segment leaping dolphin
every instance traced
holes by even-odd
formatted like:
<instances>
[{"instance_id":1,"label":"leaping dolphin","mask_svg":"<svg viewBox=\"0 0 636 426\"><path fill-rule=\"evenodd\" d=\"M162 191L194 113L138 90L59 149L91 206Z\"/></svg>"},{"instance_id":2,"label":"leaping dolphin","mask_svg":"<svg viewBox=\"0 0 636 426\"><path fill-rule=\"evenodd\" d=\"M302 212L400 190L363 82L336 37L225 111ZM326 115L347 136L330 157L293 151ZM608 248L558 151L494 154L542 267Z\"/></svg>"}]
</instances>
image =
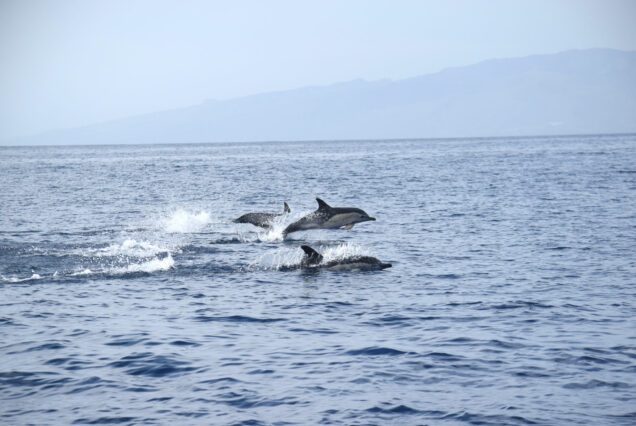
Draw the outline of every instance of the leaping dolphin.
<instances>
[{"instance_id":1,"label":"leaping dolphin","mask_svg":"<svg viewBox=\"0 0 636 426\"><path fill-rule=\"evenodd\" d=\"M319 198L316 198L319 208L315 211L305 216L286 227L283 233L283 238L290 233L304 230L315 229L323 229L338 228L342 227L347 230L352 228L355 224L367 221L375 221L376 219L370 216L361 209L349 207L332 207Z\"/></svg>"},{"instance_id":2,"label":"leaping dolphin","mask_svg":"<svg viewBox=\"0 0 636 426\"><path fill-rule=\"evenodd\" d=\"M342 259L329 261L323 263L323 256L315 250L307 245L300 246L305 253L305 255L301 262L300 267L306 269L326 269L335 271L346 270L380 270L391 267L391 264L382 262L377 258L369 256L353 256Z\"/></svg>"},{"instance_id":3,"label":"leaping dolphin","mask_svg":"<svg viewBox=\"0 0 636 426\"><path fill-rule=\"evenodd\" d=\"M241 216L233 221L235 223L248 223L258 227L267 228L271 228L271 225L274 219L285 214L290 213L290 209L287 203L285 201L284 206L284 212L279 214L279 213L260 212L248 213Z\"/></svg>"}]
</instances>

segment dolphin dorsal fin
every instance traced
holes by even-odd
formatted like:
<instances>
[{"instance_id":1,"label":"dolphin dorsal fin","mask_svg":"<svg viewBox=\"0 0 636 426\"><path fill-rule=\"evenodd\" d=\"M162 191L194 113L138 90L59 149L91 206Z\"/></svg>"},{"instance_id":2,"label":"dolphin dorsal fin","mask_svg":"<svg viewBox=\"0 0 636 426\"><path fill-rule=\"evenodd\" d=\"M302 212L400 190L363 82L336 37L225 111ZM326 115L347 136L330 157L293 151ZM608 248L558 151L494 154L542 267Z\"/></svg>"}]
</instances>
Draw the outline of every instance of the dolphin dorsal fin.
<instances>
[{"instance_id":1,"label":"dolphin dorsal fin","mask_svg":"<svg viewBox=\"0 0 636 426\"><path fill-rule=\"evenodd\" d=\"M291 210L290 209L287 203L285 201L284 204L284 213L290 213Z\"/></svg>"},{"instance_id":2,"label":"dolphin dorsal fin","mask_svg":"<svg viewBox=\"0 0 636 426\"><path fill-rule=\"evenodd\" d=\"M321 199L320 198L316 198L317 203L318 201L318 206L319 206L318 210L328 210L332 208L325 202Z\"/></svg>"},{"instance_id":3,"label":"dolphin dorsal fin","mask_svg":"<svg viewBox=\"0 0 636 426\"><path fill-rule=\"evenodd\" d=\"M301 248L305 253L306 257L305 261L310 264L318 264L323 261L323 256L317 252L317 251L310 247L306 245L302 245Z\"/></svg>"}]
</instances>

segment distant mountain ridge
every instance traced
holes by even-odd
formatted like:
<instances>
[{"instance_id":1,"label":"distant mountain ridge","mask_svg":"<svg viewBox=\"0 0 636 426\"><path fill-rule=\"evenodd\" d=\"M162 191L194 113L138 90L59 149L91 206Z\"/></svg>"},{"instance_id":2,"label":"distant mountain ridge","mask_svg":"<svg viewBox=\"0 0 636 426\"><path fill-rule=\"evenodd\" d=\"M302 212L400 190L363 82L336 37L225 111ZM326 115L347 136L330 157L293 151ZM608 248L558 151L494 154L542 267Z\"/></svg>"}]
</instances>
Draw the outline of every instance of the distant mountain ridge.
<instances>
[{"instance_id":1,"label":"distant mountain ridge","mask_svg":"<svg viewBox=\"0 0 636 426\"><path fill-rule=\"evenodd\" d=\"M396 81L385 80L371 81L357 80L331 85L260 94L223 101L208 101L192 107L143 115L85 127L55 131L21 140L19 144L69 144L180 143L238 141L410 138L544 135L555 134L614 133L636 132L636 53L605 49L588 49L510 59L495 59L464 67L450 68L437 73Z\"/></svg>"}]
</instances>

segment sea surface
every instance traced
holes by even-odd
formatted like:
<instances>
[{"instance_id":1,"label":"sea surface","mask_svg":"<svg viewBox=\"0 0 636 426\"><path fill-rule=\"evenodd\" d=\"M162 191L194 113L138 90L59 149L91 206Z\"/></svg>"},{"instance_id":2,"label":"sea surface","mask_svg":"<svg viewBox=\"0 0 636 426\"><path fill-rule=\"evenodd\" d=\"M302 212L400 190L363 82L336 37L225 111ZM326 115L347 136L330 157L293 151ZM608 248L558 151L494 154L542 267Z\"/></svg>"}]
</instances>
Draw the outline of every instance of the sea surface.
<instances>
[{"instance_id":1,"label":"sea surface","mask_svg":"<svg viewBox=\"0 0 636 426\"><path fill-rule=\"evenodd\" d=\"M257 425L364 424L386 425L545 424L636 425L636 135L526 138L116 146L0 147L0 424L13 425L123 424L198 425L223 424ZM280 236L284 225L316 209L316 196L335 206L355 206L378 219L347 230L316 230ZM301 244L309 244L330 259L367 254L394 265L388 270L368 272L311 271L292 269L302 258ZM231 220L252 211L282 212L284 201L293 209L268 231Z\"/></svg>"}]
</instances>

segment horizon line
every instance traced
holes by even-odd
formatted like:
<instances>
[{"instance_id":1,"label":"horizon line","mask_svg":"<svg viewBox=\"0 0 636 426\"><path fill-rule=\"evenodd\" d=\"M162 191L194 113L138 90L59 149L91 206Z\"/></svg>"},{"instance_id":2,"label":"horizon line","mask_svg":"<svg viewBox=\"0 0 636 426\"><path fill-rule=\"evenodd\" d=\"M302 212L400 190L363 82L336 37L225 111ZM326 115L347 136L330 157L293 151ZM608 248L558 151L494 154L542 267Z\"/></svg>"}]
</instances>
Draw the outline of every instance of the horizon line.
<instances>
[{"instance_id":1,"label":"horizon line","mask_svg":"<svg viewBox=\"0 0 636 426\"><path fill-rule=\"evenodd\" d=\"M491 140L512 139L555 138L566 138L604 136L636 136L636 130L632 132L622 132L582 133L560 134L528 135L486 136L418 137L379 138L341 139L314 139L280 140L228 141L206 142L168 142L134 143L92 144L43 144L21 145L0 145L0 149L5 148L76 147L107 147L130 146L175 146L198 145L248 145L269 144L320 143L341 142L345 143L364 142L375 142L440 141L475 140L482 140L487 139Z\"/></svg>"}]
</instances>

